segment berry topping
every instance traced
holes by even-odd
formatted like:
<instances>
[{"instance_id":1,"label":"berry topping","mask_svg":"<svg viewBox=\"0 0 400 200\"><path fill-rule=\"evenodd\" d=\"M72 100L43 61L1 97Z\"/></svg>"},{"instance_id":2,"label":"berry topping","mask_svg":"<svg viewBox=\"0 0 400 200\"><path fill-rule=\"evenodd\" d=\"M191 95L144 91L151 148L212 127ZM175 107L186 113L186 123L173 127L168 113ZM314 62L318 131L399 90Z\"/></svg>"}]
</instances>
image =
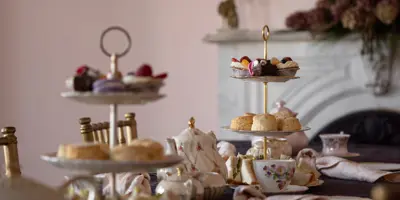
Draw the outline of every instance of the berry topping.
<instances>
[{"instance_id":1,"label":"berry topping","mask_svg":"<svg viewBox=\"0 0 400 200\"><path fill-rule=\"evenodd\" d=\"M160 74L154 77L155 78L159 79L163 79L167 78L168 74L167 73L163 73L161 74Z\"/></svg>"},{"instance_id":2,"label":"berry topping","mask_svg":"<svg viewBox=\"0 0 400 200\"><path fill-rule=\"evenodd\" d=\"M241 64L243 60L245 60L249 62L250 63L252 61L249 57L245 56L243 56L240 60Z\"/></svg>"},{"instance_id":3,"label":"berry topping","mask_svg":"<svg viewBox=\"0 0 400 200\"><path fill-rule=\"evenodd\" d=\"M81 76L85 74L87 71L88 73L89 67L87 65L83 65L79 67L78 68L76 71L76 75Z\"/></svg>"},{"instance_id":4,"label":"berry topping","mask_svg":"<svg viewBox=\"0 0 400 200\"><path fill-rule=\"evenodd\" d=\"M232 58L231 61L234 62L241 62L235 58Z\"/></svg>"},{"instance_id":5,"label":"berry topping","mask_svg":"<svg viewBox=\"0 0 400 200\"><path fill-rule=\"evenodd\" d=\"M147 64L143 64L142 66L138 68L135 74L137 76L142 76L146 77L154 75L153 74L151 66Z\"/></svg>"}]
</instances>

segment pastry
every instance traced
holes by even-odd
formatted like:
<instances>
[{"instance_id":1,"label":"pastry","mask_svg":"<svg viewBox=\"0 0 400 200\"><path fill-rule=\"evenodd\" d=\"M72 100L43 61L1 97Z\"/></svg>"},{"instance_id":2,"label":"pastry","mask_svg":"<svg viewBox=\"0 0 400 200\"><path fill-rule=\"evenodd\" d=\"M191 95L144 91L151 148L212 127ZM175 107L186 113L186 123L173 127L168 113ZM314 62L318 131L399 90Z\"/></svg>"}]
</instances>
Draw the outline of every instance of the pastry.
<instances>
[{"instance_id":1,"label":"pastry","mask_svg":"<svg viewBox=\"0 0 400 200\"><path fill-rule=\"evenodd\" d=\"M97 80L93 85L93 91L96 92L102 93L107 92L122 92L126 91L125 86L120 80L115 80L103 79L101 80Z\"/></svg>"},{"instance_id":2,"label":"pastry","mask_svg":"<svg viewBox=\"0 0 400 200\"><path fill-rule=\"evenodd\" d=\"M274 131L278 130L276 118L272 115L268 114L262 114L258 115L255 115L253 118L253 123L251 127L251 130L254 131Z\"/></svg>"},{"instance_id":3,"label":"pastry","mask_svg":"<svg viewBox=\"0 0 400 200\"><path fill-rule=\"evenodd\" d=\"M91 160L108 160L109 158L109 148L107 144L93 143L87 143L83 144L63 144L59 146L57 154L58 157L69 159Z\"/></svg>"},{"instance_id":4,"label":"pastry","mask_svg":"<svg viewBox=\"0 0 400 200\"><path fill-rule=\"evenodd\" d=\"M276 103L276 107L271 110L270 114L273 114L275 117L280 118L292 117L296 117L298 113L294 112L285 106L286 102L284 101L279 101L277 102Z\"/></svg>"},{"instance_id":5,"label":"pastry","mask_svg":"<svg viewBox=\"0 0 400 200\"><path fill-rule=\"evenodd\" d=\"M230 128L233 130L251 130L251 129L253 122L253 115L249 115L247 116L240 116L235 118L231 120L231 123Z\"/></svg>"},{"instance_id":6,"label":"pastry","mask_svg":"<svg viewBox=\"0 0 400 200\"><path fill-rule=\"evenodd\" d=\"M132 141L129 145L121 145L111 149L111 156L113 160L128 161L126 160L135 161L141 161L162 160L164 157L164 147L159 143L155 141L148 139L137 139Z\"/></svg>"},{"instance_id":7,"label":"pastry","mask_svg":"<svg viewBox=\"0 0 400 200\"><path fill-rule=\"evenodd\" d=\"M280 127L282 131L297 131L301 130L301 125L298 119L294 117L288 117L290 118L286 118L281 121L281 127Z\"/></svg>"},{"instance_id":8,"label":"pastry","mask_svg":"<svg viewBox=\"0 0 400 200\"><path fill-rule=\"evenodd\" d=\"M281 63L280 63L276 65L278 69L277 72L278 75L281 76L295 76L295 75L298 69L299 71L299 66L297 62L295 62L289 57L284 57L286 58L282 59Z\"/></svg>"},{"instance_id":9,"label":"pastry","mask_svg":"<svg viewBox=\"0 0 400 200\"><path fill-rule=\"evenodd\" d=\"M95 81L99 79L103 79L106 77L102 74L101 74L99 70L96 70L86 65L84 65L79 67L76 71L74 76L66 80L66 84L67 88L77 91L81 92L92 91L93 87L92 86Z\"/></svg>"},{"instance_id":10,"label":"pastry","mask_svg":"<svg viewBox=\"0 0 400 200\"><path fill-rule=\"evenodd\" d=\"M248 66L251 61L247 56L245 56L241 58L240 61L234 58L231 59L231 65L230 65L233 71L233 76L236 77L249 77L250 75Z\"/></svg>"},{"instance_id":11,"label":"pastry","mask_svg":"<svg viewBox=\"0 0 400 200\"><path fill-rule=\"evenodd\" d=\"M249 68L250 74L253 76L277 76L277 70L278 72L277 66L273 65L272 65L270 60L260 59L256 59L250 63Z\"/></svg>"},{"instance_id":12,"label":"pastry","mask_svg":"<svg viewBox=\"0 0 400 200\"><path fill-rule=\"evenodd\" d=\"M158 93L159 89L163 86L163 80L167 78L169 74L165 73L162 73L155 76L153 76L153 71L150 65L146 64L143 64L142 66L138 68L135 72L130 72L125 76L123 78L123 83L126 85L128 90L134 92L144 92L148 91Z\"/></svg>"}]
</instances>

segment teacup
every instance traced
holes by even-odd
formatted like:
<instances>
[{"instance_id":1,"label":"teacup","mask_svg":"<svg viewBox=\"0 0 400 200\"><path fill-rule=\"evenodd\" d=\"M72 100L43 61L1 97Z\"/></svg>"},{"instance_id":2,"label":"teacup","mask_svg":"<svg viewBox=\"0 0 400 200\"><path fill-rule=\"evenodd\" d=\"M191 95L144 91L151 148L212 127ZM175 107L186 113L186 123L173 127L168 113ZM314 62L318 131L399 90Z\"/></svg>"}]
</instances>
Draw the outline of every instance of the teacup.
<instances>
[{"instance_id":1,"label":"teacup","mask_svg":"<svg viewBox=\"0 0 400 200\"><path fill-rule=\"evenodd\" d=\"M347 146L350 136L351 135L345 134L322 134L318 136L321 138L323 145L322 153L325 155L343 155L348 153L348 149Z\"/></svg>"},{"instance_id":2,"label":"teacup","mask_svg":"<svg viewBox=\"0 0 400 200\"><path fill-rule=\"evenodd\" d=\"M253 160L253 169L258 182L262 188L264 192L277 192L284 191L290 183L294 175L295 169L295 160L292 159L288 160Z\"/></svg>"}]
</instances>

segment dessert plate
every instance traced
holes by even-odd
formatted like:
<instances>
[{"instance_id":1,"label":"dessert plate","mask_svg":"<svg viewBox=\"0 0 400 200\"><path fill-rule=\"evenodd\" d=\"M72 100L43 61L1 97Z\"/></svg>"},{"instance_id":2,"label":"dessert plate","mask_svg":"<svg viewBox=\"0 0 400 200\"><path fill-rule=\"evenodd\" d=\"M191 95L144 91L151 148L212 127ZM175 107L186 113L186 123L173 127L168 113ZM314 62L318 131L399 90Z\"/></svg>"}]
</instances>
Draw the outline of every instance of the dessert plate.
<instances>
[{"instance_id":1,"label":"dessert plate","mask_svg":"<svg viewBox=\"0 0 400 200\"><path fill-rule=\"evenodd\" d=\"M328 156L333 156L345 158L357 157L361 155L358 153L353 153L349 152L345 154L337 154L333 153L331 154L327 154L321 153L321 155Z\"/></svg>"},{"instance_id":2,"label":"dessert plate","mask_svg":"<svg viewBox=\"0 0 400 200\"><path fill-rule=\"evenodd\" d=\"M284 194L301 193L306 192L309 188L306 186L289 185L285 190L274 192L264 192L262 193L275 194Z\"/></svg>"},{"instance_id":3,"label":"dessert plate","mask_svg":"<svg viewBox=\"0 0 400 200\"><path fill-rule=\"evenodd\" d=\"M231 76L231 78L240 79L245 80L243 81L256 82L286 82L293 79L297 79L300 77L292 76L257 76L245 77L241 77Z\"/></svg>"},{"instance_id":4,"label":"dessert plate","mask_svg":"<svg viewBox=\"0 0 400 200\"><path fill-rule=\"evenodd\" d=\"M51 153L47 154L41 155L41 159L47 162L56 167L70 170L78 172L84 172L94 174L107 173L116 172L114 173L125 172L133 172L137 171L140 172L169 167L180 163L183 159L182 157L175 155L166 155L165 159L161 160L149 161L125 161L103 160L74 160L70 159L60 158L55 155L58 153Z\"/></svg>"},{"instance_id":5,"label":"dessert plate","mask_svg":"<svg viewBox=\"0 0 400 200\"><path fill-rule=\"evenodd\" d=\"M67 98L80 102L88 104L145 104L150 102L160 100L167 95L164 95L152 92L153 93L135 93L129 92L107 93L102 93L82 92L78 92L73 91L61 93L61 96Z\"/></svg>"},{"instance_id":6,"label":"dessert plate","mask_svg":"<svg viewBox=\"0 0 400 200\"><path fill-rule=\"evenodd\" d=\"M363 166L373 170L391 171L393 171L400 170L400 163L388 163L370 162L361 162L360 164Z\"/></svg>"},{"instance_id":7,"label":"dessert plate","mask_svg":"<svg viewBox=\"0 0 400 200\"><path fill-rule=\"evenodd\" d=\"M222 129L234 132L241 134L249 135L254 136L260 136L278 137L287 136L295 132L301 132L310 130L310 128L308 127L302 127L302 129L297 131L260 131L242 130L234 130L230 129L230 126L223 126Z\"/></svg>"},{"instance_id":8,"label":"dessert plate","mask_svg":"<svg viewBox=\"0 0 400 200\"><path fill-rule=\"evenodd\" d=\"M307 187L315 187L320 186L325 182L322 180L318 180L318 182L311 184L307 185Z\"/></svg>"}]
</instances>

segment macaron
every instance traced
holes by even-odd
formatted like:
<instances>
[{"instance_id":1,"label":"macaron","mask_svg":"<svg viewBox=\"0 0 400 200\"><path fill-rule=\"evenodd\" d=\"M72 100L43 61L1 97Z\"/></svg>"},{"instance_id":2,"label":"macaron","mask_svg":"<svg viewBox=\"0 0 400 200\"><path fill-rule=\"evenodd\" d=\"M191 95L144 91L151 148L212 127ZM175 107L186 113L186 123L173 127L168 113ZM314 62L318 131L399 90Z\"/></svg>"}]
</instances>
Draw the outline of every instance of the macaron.
<instances>
[{"instance_id":1,"label":"macaron","mask_svg":"<svg viewBox=\"0 0 400 200\"><path fill-rule=\"evenodd\" d=\"M103 92L122 92L126 91L125 86L120 80L106 79L102 79L94 82L93 87L93 91L96 92L102 93Z\"/></svg>"}]
</instances>

